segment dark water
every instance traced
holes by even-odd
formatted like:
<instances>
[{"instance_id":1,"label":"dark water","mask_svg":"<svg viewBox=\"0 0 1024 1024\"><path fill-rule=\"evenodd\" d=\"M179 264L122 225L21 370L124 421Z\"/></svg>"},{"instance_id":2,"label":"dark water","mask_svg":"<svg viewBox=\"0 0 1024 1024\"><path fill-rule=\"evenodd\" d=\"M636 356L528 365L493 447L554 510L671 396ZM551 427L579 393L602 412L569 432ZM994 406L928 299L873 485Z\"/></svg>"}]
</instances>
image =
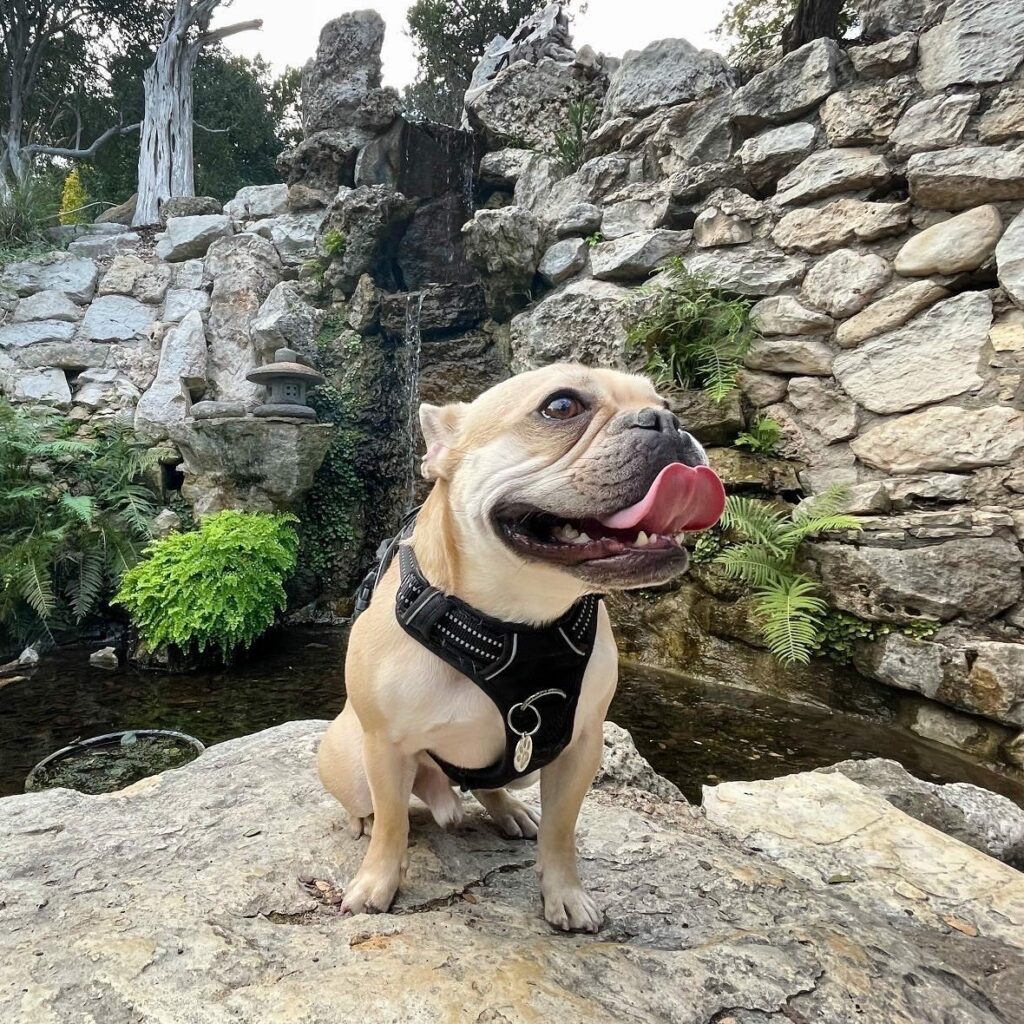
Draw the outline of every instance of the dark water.
<instances>
[{"instance_id":1,"label":"dark water","mask_svg":"<svg viewBox=\"0 0 1024 1024\"><path fill-rule=\"evenodd\" d=\"M22 792L25 775L42 757L78 739L123 729L164 728L192 734L208 745L294 719L334 717L343 703L342 655L345 633L339 629L293 629L263 644L252 660L232 670L178 676L125 669L111 674L88 666L86 648L50 653L28 680L0 687L0 796ZM850 757L885 756L899 761L918 776L936 781L967 781L1000 791L1024 803L1024 786L921 740L899 726L788 703L754 693L700 683L675 675L625 668L610 717L631 731L639 748L657 770L678 784L690 799L699 799L701 784L772 777L825 765Z\"/></svg>"}]
</instances>

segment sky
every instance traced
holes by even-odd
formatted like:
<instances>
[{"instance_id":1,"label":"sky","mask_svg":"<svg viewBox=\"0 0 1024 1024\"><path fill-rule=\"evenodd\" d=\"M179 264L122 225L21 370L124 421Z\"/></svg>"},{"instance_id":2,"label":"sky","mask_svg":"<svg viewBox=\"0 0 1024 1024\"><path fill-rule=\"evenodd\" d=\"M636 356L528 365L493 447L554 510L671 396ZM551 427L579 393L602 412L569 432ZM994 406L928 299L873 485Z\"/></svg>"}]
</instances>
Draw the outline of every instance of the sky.
<instances>
[{"instance_id":1,"label":"sky","mask_svg":"<svg viewBox=\"0 0 1024 1024\"><path fill-rule=\"evenodd\" d=\"M348 3L344 0L236 0L220 8L213 27L262 17L264 24L261 31L244 33L228 39L226 45L234 52L248 56L262 54L278 73L288 65L300 66L314 54L321 25L346 11L374 7L383 15L387 28L382 54L384 84L400 88L414 79L416 67L411 42L405 33L408 3L397 0L366 0ZM655 39L681 36L699 47L724 48L712 33L721 16L727 0L589 0L586 12L575 16L572 28L576 47L587 43L607 55L620 56L628 49L639 49Z\"/></svg>"}]
</instances>

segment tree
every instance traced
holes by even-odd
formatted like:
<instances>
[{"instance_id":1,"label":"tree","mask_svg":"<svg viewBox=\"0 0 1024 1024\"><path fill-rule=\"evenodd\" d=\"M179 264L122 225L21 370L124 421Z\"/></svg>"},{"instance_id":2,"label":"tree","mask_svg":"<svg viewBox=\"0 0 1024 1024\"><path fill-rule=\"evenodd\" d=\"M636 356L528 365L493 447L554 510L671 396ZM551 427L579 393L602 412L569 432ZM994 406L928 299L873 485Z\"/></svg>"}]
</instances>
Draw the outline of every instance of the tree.
<instances>
[{"instance_id":1,"label":"tree","mask_svg":"<svg viewBox=\"0 0 1024 1024\"><path fill-rule=\"evenodd\" d=\"M209 26L215 11L223 0L176 0L164 22L162 36L153 62L144 74L145 110L139 156L138 199L133 225L144 226L158 223L160 202L172 196L195 195L193 134L194 120L193 97L193 73L202 49L239 32L261 28L262 20L242 22L211 31Z\"/></svg>"}]
</instances>

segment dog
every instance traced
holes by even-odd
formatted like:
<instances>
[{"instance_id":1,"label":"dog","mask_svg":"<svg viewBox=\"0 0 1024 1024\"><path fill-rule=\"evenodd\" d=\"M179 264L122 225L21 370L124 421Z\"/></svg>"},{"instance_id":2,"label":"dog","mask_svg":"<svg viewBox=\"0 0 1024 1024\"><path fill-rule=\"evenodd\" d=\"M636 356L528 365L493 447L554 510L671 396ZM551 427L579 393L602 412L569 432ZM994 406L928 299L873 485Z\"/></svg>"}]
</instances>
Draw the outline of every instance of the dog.
<instances>
[{"instance_id":1,"label":"dog","mask_svg":"<svg viewBox=\"0 0 1024 1024\"><path fill-rule=\"evenodd\" d=\"M370 835L363 864L345 889L342 912L388 911L399 887L406 864L410 793L420 797L443 828L460 823L463 803L452 782L515 761L506 784L473 789L474 796L508 837L538 838L537 868L546 920L557 929L597 932L603 915L578 876L575 829L581 804L601 762L604 720L617 685L617 652L602 592L664 583L688 568L682 532L710 527L721 515L725 494L699 443L681 425L648 379L615 371L561 363L508 378L469 403L421 407L418 414L427 449L420 470L433 487L409 530L394 545L400 556L378 568L372 600L353 624L346 662L347 703L324 735L318 754L319 777L348 813L351 836ZM503 687L524 672L504 670L529 645L543 653L517 681L533 694L504 709ZM560 722L546 749L555 755L536 770L534 739L543 740L542 720ZM535 782L539 773L542 817L509 791ZM431 640L415 620L424 615L435 622ZM459 633L462 646L430 648ZM490 648L504 652L484 663Z\"/></svg>"}]
</instances>

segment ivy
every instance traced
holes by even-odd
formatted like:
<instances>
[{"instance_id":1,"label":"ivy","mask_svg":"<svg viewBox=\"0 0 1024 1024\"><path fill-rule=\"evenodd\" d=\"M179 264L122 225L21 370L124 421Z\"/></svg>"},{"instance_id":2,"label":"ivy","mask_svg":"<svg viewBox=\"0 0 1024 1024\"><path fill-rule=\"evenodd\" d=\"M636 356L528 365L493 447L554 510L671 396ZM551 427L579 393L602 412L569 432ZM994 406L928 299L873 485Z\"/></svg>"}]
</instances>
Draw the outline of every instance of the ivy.
<instances>
[{"instance_id":1,"label":"ivy","mask_svg":"<svg viewBox=\"0 0 1024 1024\"><path fill-rule=\"evenodd\" d=\"M857 643L871 642L891 633L899 633L918 640L928 639L938 630L940 622L921 619L908 624L899 624L867 621L851 614L830 608L820 619L817 639L813 646L814 656L828 658L842 665L851 664Z\"/></svg>"}]
</instances>

